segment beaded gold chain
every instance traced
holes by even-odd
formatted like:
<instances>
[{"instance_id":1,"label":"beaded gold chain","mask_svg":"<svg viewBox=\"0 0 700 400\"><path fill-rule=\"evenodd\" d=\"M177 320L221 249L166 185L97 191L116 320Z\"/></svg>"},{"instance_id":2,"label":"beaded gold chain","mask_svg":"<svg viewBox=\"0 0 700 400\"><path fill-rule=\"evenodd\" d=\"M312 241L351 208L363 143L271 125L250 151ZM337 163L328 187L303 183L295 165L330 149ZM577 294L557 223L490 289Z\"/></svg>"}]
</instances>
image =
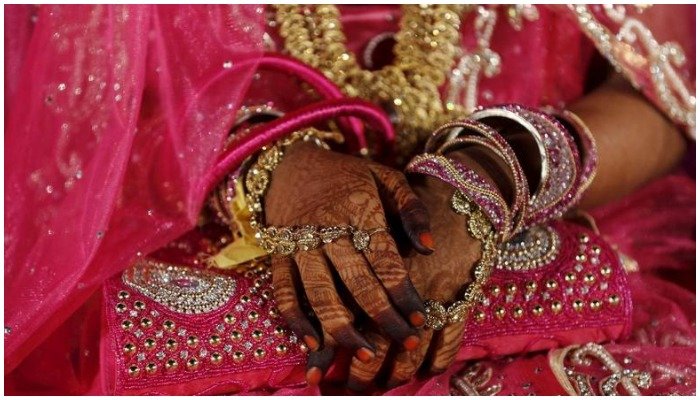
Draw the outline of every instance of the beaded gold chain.
<instances>
[{"instance_id":1,"label":"beaded gold chain","mask_svg":"<svg viewBox=\"0 0 700 400\"><path fill-rule=\"evenodd\" d=\"M296 5L276 5L276 19L285 48L292 56L320 70L349 96L359 97L383 106L394 113L397 121L399 155L410 154L418 142L426 137L438 124L467 114L458 106L447 108L443 105L438 88L443 85L459 51L460 16L466 7L459 5L404 5L394 51L395 59L393 63L375 71L362 69L355 56L346 46L338 8L333 5L302 6Z\"/></svg>"}]
</instances>

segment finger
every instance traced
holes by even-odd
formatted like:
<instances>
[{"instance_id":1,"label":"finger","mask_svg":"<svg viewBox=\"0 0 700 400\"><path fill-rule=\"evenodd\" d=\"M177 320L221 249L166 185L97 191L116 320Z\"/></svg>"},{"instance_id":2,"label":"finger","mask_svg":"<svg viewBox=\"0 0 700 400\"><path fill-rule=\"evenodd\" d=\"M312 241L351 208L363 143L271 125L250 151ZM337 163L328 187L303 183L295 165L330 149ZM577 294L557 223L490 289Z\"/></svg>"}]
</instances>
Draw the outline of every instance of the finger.
<instances>
[{"instance_id":1,"label":"finger","mask_svg":"<svg viewBox=\"0 0 700 400\"><path fill-rule=\"evenodd\" d=\"M463 331L466 321L461 322L448 325L443 329L435 334L435 343L434 350L429 369L431 374L436 374L444 372L454 360L460 347L463 335Z\"/></svg>"},{"instance_id":2,"label":"finger","mask_svg":"<svg viewBox=\"0 0 700 400\"><path fill-rule=\"evenodd\" d=\"M419 327L425 323L424 305L417 291L411 282L403 260L399 254L396 244L390 234L384 230L372 235L370 239L369 250L365 252L365 256L377 277L386 290L393 303L414 327Z\"/></svg>"},{"instance_id":3,"label":"finger","mask_svg":"<svg viewBox=\"0 0 700 400\"><path fill-rule=\"evenodd\" d=\"M361 359L368 359L372 357L374 352L371 346L366 340L353 326L352 315L343 304L335 288L331 271L323 254L319 248L315 250L296 252L295 257L300 273L307 298L323 328L337 343L355 350Z\"/></svg>"},{"instance_id":4,"label":"finger","mask_svg":"<svg viewBox=\"0 0 700 400\"><path fill-rule=\"evenodd\" d=\"M359 392L364 390L373 383L384 362L391 343L388 339L375 332L371 332L365 335L368 340L372 343L375 349L375 357L367 363L363 362L356 357L352 358L347 386L351 390Z\"/></svg>"},{"instance_id":5,"label":"finger","mask_svg":"<svg viewBox=\"0 0 700 400\"><path fill-rule=\"evenodd\" d=\"M409 380L414 376L424 360L429 350L434 331L431 329L425 329L420 332L421 342L418 348L412 351L403 351L397 354L393 362L391 372L387 381L387 387L392 388L397 386Z\"/></svg>"},{"instance_id":6,"label":"finger","mask_svg":"<svg viewBox=\"0 0 700 400\"><path fill-rule=\"evenodd\" d=\"M324 342L323 347L318 350L319 351L310 352L307 361L307 366L306 379L308 384L314 386L318 385L332 363L335 353L336 343L330 335L324 332Z\"/></svg>"},{"instance_id":7,"label":"finger","mask_svg":"<svg viewBox=\"0 0 700 400\"><path fill-rule=\"evenodd\" d=\"M402 316L395 310L383 288L375 276L365 258L353 245L349 238L342 238L324 247L325 251L336 270L342 281L357 303L373 321L393 339L401 343L407 348L415 348L419 340L415 330L409 326Z\"/></svg>"},{"instance_id":8,"label":"finger","mask_svg":"<svg viewBox=\"0 0 700 400\"><path fill-rule=\"evenodd\" d=\"M296 289L299 284L300 278L291 258L280 256L272 256L272 267L271 265L273 293L279 312L291 330L297 334L306 343L310 350L314 351L318 350L320 343L320 337L302 309L299 302L299 291Z\"/></svg>"},{"instance_id":9,"label":"finger","mask_svg":"<svg viewBox=\"0 0 700 400\"><path fill-rule=\"evenodd\" d=\"M383 199L387 201L389 210L399 215L404 230L408 236L413 246L419 253L427 255L434 251L434 242L430 227L428 210L421 200L419 199L410 187L404 175L399 171L377 164L371 164L371 170L376 178L377 184Z\"/></svg>"}]
</instances>

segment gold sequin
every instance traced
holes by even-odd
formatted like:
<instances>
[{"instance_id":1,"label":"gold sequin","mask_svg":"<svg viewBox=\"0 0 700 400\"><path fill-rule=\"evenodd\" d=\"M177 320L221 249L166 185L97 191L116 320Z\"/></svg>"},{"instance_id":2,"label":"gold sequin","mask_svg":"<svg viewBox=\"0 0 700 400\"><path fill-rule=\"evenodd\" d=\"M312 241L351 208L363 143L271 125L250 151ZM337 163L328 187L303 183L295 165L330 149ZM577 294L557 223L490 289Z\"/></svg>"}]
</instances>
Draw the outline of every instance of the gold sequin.
<instances>
[{"instance_id":1,"label":"gold sequin","mask_svg":"<svg viewBox=\"0 0 700 400\"><path fill-rule=\"evenodd\" d=\"M199 366L199 361L195 358L189 358L187 362L187 368L190 370L194 370L198 368Z\"/></svg>"},{"instance_id":2,"label":"gold sequin","mask_svg":"<svg viewBox=\"0 0 700 400\"><path fill-rule=\"evenodd\" d=\"M127 310L127 306L123 303L118 303L115 308L118 313L119 313L123 312Z\"/></svg>"},{"instance_id":3,"label":"gold sequin","mask_svg":"<svg viewBox=\"0 0 700 400\"><path fill-rule=\"evenodd\" d=\"M485 312L481 310L477 310L474 314L474 317L477 322L483 322L486 316Z\"/></svg>"},{"instance_id":4,"label":"gold sequin","mask_svg":"<svg viewBox=\"0 0 700 400\"><path fill-rule=\"evenodd\" d=\"M123 322L122 320L121 326L123 330L129 330L133 327L133 323L129 320L124 320Z\"/></svg>"},{"instance_id":5,"label":"gold sequin","mask_svg":"<svg viewBox=\"0 0 700 400\"><path fill-rule=\"evenodd\" d=\"M284 337L285 332L286 332L284 327L280 326L276 326L275 329L275 336L279 338Z\"/></svg>"},{"instance_id":6,"label":"gold sequin","mask_svg":"<svg viewBox=\"0 0 700 400\"><path fill-rule=\"evenodd\" d=\"M595 311L596 310L600 309L602 302L598 300L592 300L590 303L590 308Z\"/></svg>"},{"instance_id":7,"label":"gold sequin","mask_svg":"<svg viewBox=\"0 0 700 400\"><path fill-rule=\"evenodd\" d=\"M501 319L505 316L506 310L502 307L497 307L495 310L495 316L500 319Z\"/></svg>"},{"instance_id":8,"label":"gold sequin","mask_svg":"<svg viewBox=\"0 0 700 400\"><path fill-rule=\"evenodd\" d=\"M232 324L236 322L236 320L235 316L229 313L224 316L224 322L228 324Z\"/></svg>"},{"instance_id":9,"label":"gold sequin","mask_svg":"<svg viewBox=\"0 0 700 400\"><path fill-rule=\"evenodd\" d=\"M151 320L147 318L142 318L140 322L141 327L145 328L149 328L152 326L152 322Z\"/></svg>"},{"instance_id":10,"label":"gold sequin","mask_svg":"<svg viewBox=\"0 0 700 400\"><path fill-rule=\"evenodd\" d=\"M516 318L520 318L523 316L524 312L524 310L520 307L518 306L513 309L513 316Z\"/></svg>"},{"instance_id":11,"label":"gold sequin","mask_svg":"<svg viewBox=\"0 0 700 400\"><path fill-rule=\"evenodd\" d=\"M127 299L130 296L128 292L124 291L120 291L118 294L118 298L121 300Z\"/></svg>"},{"instance_id":12,"label":"gold sequin","mask_svg":"<svg viewBox=\"0 0 700 400\"><path fill-rule=\"evenodd\" d=\"M549 290L554 290L558 287L558 283L555 280L551 279L546 281L546 288Z\"/></svg>"},{"instance_id":13,"label":"gold sequin","mask_svg":"<svg viewBox=\"0 0 700 400\"><path fill-rule=\"evenodd\" d=\"M258 340L260 340L261 339L263 335L261 331L257 330L254 330L251 335L253 339Z\"/></svg>"},{"instance_id":14,"label":"gold sequin","mask_svg":"<svg viewBox=\"0 0 700 400\"><path fill-rule=\"evenodd\" d=\"M137 301L135 302L134 303L134 308L137 310L144 310L145 308L145 303L144 303L141 301Z\"/></svg>"},{"instance_id":15,"label":"gold sequin","mask_svg":"<svg viewBox=\"0 0 700 400\"><path fill-rule=\"evenodd\" d=\"M596 279L594 274L588 273L584 276L584 283L589 284L589 285L595 282Z\"/></svg>"},{"instance_id":16,"label":"gold sequin","mask_svg":"<svg viewBox=\"0 0 700 400\"><path fill-rule=\"evenodd\" d=\"M230 335L231 340L234 341L238 341L242 339L242 334L238 331L232 331Z\"/></svg>"},{"instance_id":17,"label":"gold sequin","mask_svg":"<svg viewBox=\"0 0 700 400\"><path fill-rule=\"evenodd\" d=\"M617 294L613 294L608 297L608 303L614 306L618 305L620 301L620 298Z\"/></svg>"},{"instance_id":18,"label":"gold sequin","mask_svg":"<svg viewBox=\"0 0 700 400\"><path fill-rule=\"evenodd\" d=\"M256 359L261 359L265 357L266 353L264 349L261 349L259 348L255 350L254 353Z\"/></svg>"},{"instance_id":19,"label":"gold sequin","mask_svg":"<svg viewBox=\"0 0 700 400\"><path fill-rule=\"evenodd\" d=\"M281 344L276 347L276 353L279 355L283 355L287 353L288 349L287 345Z\"/></svg>"},{"instance_id":20,"label":"gold sequin","mask_svg":"<svg viewBox=\"0 0 700 400\"><path fill-rule=\"evenodd\" d=\"M163 328L168 331L173 331L175 328L175 324L173 321L169 320L165 320L163 324Z\"/></svg>"},{"instance_id":21,"label":"gold sequin","mask_svg":"<svg viewBox=\"0 0 700 400\"><path fill-rule=\"evenodd\" d=\"M259 316L259 314L255 311L251 311L248 315L248 320L252 322L256 322L258 320Z\"/></svg>"},{"instance_id":22,"label":"gold sequin","mask_svg":"<svg viewBox=\"0 0 700 400\"><path fill-rule=\"evenodd\" d=\"M173 339L168 339L166 342L165 346L167 350L173 350L177 349L177 341Z\"/></svg>"},{"instance_id":23,"label":"gold sequin","mask_svg":"<svg viewBox=\"0 0 700 400\"><path fill-rule=\"evenodd\" d=\"M176 369L178 365L177 361L173 359L169 359L165 364L166 370L171 371L175 370Z\"/></svg>"}]
</instances>

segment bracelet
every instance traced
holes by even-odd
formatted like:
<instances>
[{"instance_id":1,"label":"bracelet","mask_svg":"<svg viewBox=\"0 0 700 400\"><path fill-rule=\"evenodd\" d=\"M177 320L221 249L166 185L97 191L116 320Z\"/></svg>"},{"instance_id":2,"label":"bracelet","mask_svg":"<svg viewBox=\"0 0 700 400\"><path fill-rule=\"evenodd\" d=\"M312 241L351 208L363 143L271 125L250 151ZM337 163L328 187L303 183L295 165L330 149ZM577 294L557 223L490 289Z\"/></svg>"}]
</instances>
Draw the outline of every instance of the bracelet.
<instances>
[{"instance_id":1,"label":"bracelet","mask_svg":"<svg viewBox=\"0 0 700 400\"><path fill-rule=\"evenodd\" d=\"M371 235L387 229L381 228L365 230L350 226L337 226L321 227L310 225L287 227L264 226L263 208L264 196L270 184L272 173L282 160L285 150L293 144L299 141L311 141L320 147L329 150L329 146L322 140L331 139L337 142L342 142L342 136L334 132L323 132L313 128L309 128L294 133L289 137L279 141L269 148L263 148L247 172L245 181L246 199L250 213L250 225L255 231L255 237L261 247L269 254L275 254L289 256L298 251L305 251L312 250L346 236L351 238L354 247L359 251L365 251L369 246Z\"/></svg>"},{"instance_id":2,"label":"bracelet","mask_svg":"<svg viewBox=\"0 0 700 400\"><path fill-rule=\"evenodd\" d=\"M406 168L407 173L421 173L435 177L457 188L451 199L451 207L454 212L467 217L466 227L469 234L481 243L481 256L473 268L474 280L467 285L462 299L455 302L446 308L442 303L431 299L425 301L426 326L435 330L439 330L450 324L464 321L473 307L482 297L482 289L492 270L497 254L498 233L494 229L493 221L506 222L508 215L508 208L497 190L471 170L441 155L423 154L413 158Z\"/></svg>"}]
</instances>

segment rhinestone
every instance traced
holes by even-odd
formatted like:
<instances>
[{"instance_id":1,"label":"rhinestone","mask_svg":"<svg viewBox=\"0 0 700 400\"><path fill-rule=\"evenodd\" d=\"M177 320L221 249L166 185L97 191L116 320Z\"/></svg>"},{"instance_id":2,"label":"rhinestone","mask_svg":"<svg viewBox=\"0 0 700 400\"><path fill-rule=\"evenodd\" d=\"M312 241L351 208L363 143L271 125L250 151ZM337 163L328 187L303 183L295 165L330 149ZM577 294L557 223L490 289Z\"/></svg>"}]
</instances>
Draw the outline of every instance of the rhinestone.
<instances>
[{"instance_id":1,"label":"rhinestone","mask_svg":"<svg viewBox=\"0 0 700 400\"><path fill-rule=\"evenodd\" d=\"M275 332L275 336L280 337L280 338L284 336L285 332L285 329L281 326L276 326L274 332Z\"/></svg>"},{"instance_id":2,"label":"rhinestone","mask_svg":"<svg viewBox=\"0 0 700 400\"><path fill-rule=\"evenodd\" d=\"M174 331L175 325L175 324L173 321L169 320L165 320L163 324L163 328L166 330L171 332Z\"/></svg>"},{"instance_id":3,"label":"rhinestone","mask_svg":"<svg viewBox=\"0 0 700 400\"><path fill-rule=\"evenodd\" d=\"M235 311L242 312L244 309L244 307L240 304L238 304L234 307Z\"/></svg>"},{"instance_id":4,"label":"rhinestone","mask_svg":"<svg viewBox=\"0 0 700 400\"><path fill-rule=\"evenodd\" d=\"M608 297L608 303L614 306L618 305L620 301L620 297L618 295L614 294Z\"/></svg>"},{"instance_id":5,"label":"rhinestone","mask_svg":"<svg viewBox=\"0 0 700 400\"><path fill-rule=\"evenodd\" d=\"M523 316L524 312L524 310L520 307L515 307L513 310L513 316L516 318L520 318Z\"/></svg>"},{"instance_id":6,"label":"rhinestone","mask_svg":"<svg viewBox=\"0 0 700 400\"><path fill-rule=\"evenodd\" d=\"M547 281L545 285L548 290L553 290L557 288L558 286L557 282L555 280L551 279Z\"/></svg>"},{"instance_id":7,"label":"rhinestone","mask_svg":"<svg viewBox=\"0 0 700 400\"><path fill-rule=\"evenodd\" d=\"M561 302L559 301L553 301L551 304L551 308L554 313L557 314L561 312L563 308L563 306Z\"/></svg>"},{"instance_id":8,"label":"rhinestone","mask_svg":"<svg viewBox=\"0 0 700 400\"><path fill-rule=\"evenodd\" d=\"M212 353L210 357L210 360L212 364L216 365L220 364L223 360L223 356L219 353L214 352L216 353Z\"/></svg>"},{"instance_id":9,"label":"rhinestone","mask_svg":"<svg viewBox=\"0 0 700 400\"><path fill-rule=\"evenodd\" d=\"M173 339L168 339L166 342L165 346L167 350L172 350L170 351L177 349L177 341Z\"/></svg>"},{"instance_id":10,"label":"rhinestone","mask_svg":"<svg viewBox=\"0 0 700 400\"><path fill-rule=\"evenodd\" d=\"M506 310L502 307L497 307L495 310L495 316L500 319L501 319L505 316Z\"/></svg>"},{"instance_id":11,"label":"rhinestone","mask_svg":"<svg viewBox=\"0 0 700 400\"><path fill-rule=\"evenodd\" d=\"M584 268L582 264L576 264L574 268L575 271L580 273L581 272L582 272Z\"/></svg>"},{"instance_id":12,"label":"rhinestone","mask_svg":"<svg viewBox=\"0 0 700 400\"><path fill-rule=\"evenodd\" d=\"M219 333L223 333L225 331L225 327L224 324L217 324L216 329Z\"/></svg>"},{"instance_id":13,"label":"rhinestone","mask_svg":"<svg viewBox=\"0 0 700 400\"><path fill-rule=\"evenodd\" d=\"M266 353L264 349L259 348L254 351L254 355L256 359L261 359L265 357Z\"/></svg>"},{"instance_id":14,"label":"rhinestone","mask_svg":"<svg viewBox=\"0 0 700 400\"><path fill-rule=\"evenodd\" d=\"M180 358L184 359L188 357L189 353L187 350L181 350L179 356L180 354Z\"/></svg>"},{"instance_id":15,"label":"rhinestone","mask_svg":"<svg viewBox=\"0 0 700 400\"><path fill-rule=\"evenodd\" d=\"M597 310L601 308L602 302L598 300L592 300L590 303L590 308L593 310Z\"/></svg>"},{"instance_id":16,"label":"rhinestone","mask_svg":"<svg viewBox=\"0 0 700 400\"><path fill-rule=\"evenodd\" d=\"M536 316L540 316L543 314L544 310L544 308L540 305L535 305L532 309L533 314Z\"/></svg>"},{"instance_id":17,"label":"rhinestone","mask_svg":"<svg viewBox=\"0 0 700 400\"><path fill-rule=\"evenodd\" d=\"M199 352L199 356L203 358L207 356L208 354L208 350L202 347Z\"/></svg>"},{"instance_id":18,"label":"rhinestone","mask_svg":"<svg viewBox=\"0 0 700 400\"><path fill-rule=\"evenodd\" d=\"M221 343L221 339L220 336L216 335L212 335L209 340L209 344L212 346L217 346Z\"/></svg>"},{"instance_id":19,"label":"rhinestone","mask_svg":"<svg viewBox=\"0 0 700 400\"><path fill-rule=\"evenodd\" d=\"M506 285L506 292L511 295L516 293L517 291L517 287L515 284L511 283L510 283Z\"/></svg>"},{"instance_id":20,"label":"rhinestone","mask_svg":"<svg viewBox=\"0 0 700 400\"><path fill-rule=\"evenodd\" d=\"M223 350L228 353L230 353L231 352L233 347L229 344L225 344L223 347Z\"/></svg>"},{"instance_id":21,"label":"rhinestone","mask_svg":"<svg viewBox=\"0 0 700 400\"><path fill-rule=\"evenodd\" d=\"M160 360L163 360L165 357L165 353L163 351L159 351L161 352L156 353L156 357Z\"/></svg>"},{"instance_id":22,"label":"rhinestone","mask_svg":"<svg viewBox=\"0 0 700 400\"><path fill-rule=\"evenodd\" d=\"M137 301L135 302L134 303L134 308L138 310L144 310L145 308L145 303L144 303L141 301Z\"/></svg>"},{"instance_id":23,"label":"rhinestone","mask_svg":"<svg viewBox=\"0 0 700 400\"><path fill-rule=\"evenodd\" d=\"M301 343L299 346L300 351L303 353L307 353L309 349L308 350L308 346L305 343Z\"/></svg>"},{"instance_id":24,"label":"rhinestone","mask_svg":"<svg viewBox=\"0 0 700 400\"><path fill-rule=\"evenodd\" d=\"M156 331L155 336L157 338L163 338L164 334L163 331L159 330L160 331Z\"/></svg>"},{"instance_id":25,"label":"rhinestone","mask_svg":"<svg viewBox=\"0 0 700 400\"><path fill-rule=\"evenodd\" d=\"M129 316L133 318L137 317L138 315L138 311L134 310L132 310L129 312Z\"/></svg>"},{"instance_id":26,"label":"rhinestone","mask_svg":"<svg viewBox=\"0 0 700 400\"><path fill-rule=\"evenodd\" d=\"M151 374L155 373L157 369L157 365L153 363L148 363L145 368L145 369L147 373Z\"/></svg>"},{"instance_id":27,"label":"rhinestone","mask_svg":"<svg viewBox=\"0 0 700 400\"><path fill-rule=\"evenodd\" d=\"M572 306L574 310L578 312L582 310L584 305L584 303L582 300L578 299L577 299L573 301Z\"/></svg>"},{"instance_id":28,"label":"rhinestone","mask_svg":"<svg viewBox=\"0 0 700 400\"><path fill-rule=\"evenodd\" d=\"M239 351L235 351L232 356L233 360L237 363L238 363L242 362L245 358L245 354Z\"/></svg>"},{"instance_id":29,"label":"rhinestone","mask_svg":"<svg viewBox=\"0 0 700 400\"><path fill-rule=\"evenodd\" d=\"M197 369L199 365L199 361L195 358L191 358L187 360L187 367L189 370L193 370Z\"/></svg>"},{"instance_id":30,"label":"rhinestone","mask_svg":"<svg viewBox=\"0 0 700 400\"><path fill-rule=\"evenodd\" d=\"M133 377L138 376L138 375L140 371L139 367L135 365L131 365L128 369L129 375L131 375Z\"/></svg>"},{"instance_id":31,"label":"rhinestone","mask_svg":"<svg viewBox=\"0 0 700 400\"><path fill-rule=\"evenodd\" d=\"M127 307L124 303L118 303L115 308L117 312L121 313L122 312L126 311Z\"/></svg>"},{"instance_id":32,"label":"rhinestone","mask_svg":"<svg viewBox=\"0 0 700 400\"><path fill-rule=\"evenodd\" d=\"M298 339L296 335L293 333L291 333L288 339L290 343L296 343Z\"/></svg>"},{"instance_id":33,"label":"rhinestone","mask_svg":"<svg viewBox=\"0 0 700 400\"><path fill-rule=\"evenodd\" d=\"M136 347L134 344L130 343L126 343L123 347L123 353L129 355L134 353L136 349Z\"/></svg>"},{"instance_id":34,"label":"rhinestone","mask_svg":"<svg viewBox=\"0 0 700 400\"><path fill-rule=\"evenodd\" d=\"M147 318L143 318L140 323L140 325L144 328L149 328L152 326L152 322L151 320Z\"/></svg>"},{"instance_id":35,"label":"rhinestone","mask_svg":"<svg viewBox=\"0 0 700 400\"><path fill-rule=\"evenodd\" d=\"M170 359L165 363L166 370L171 371L172 371L176 369L178 365L178 362L174 359Z\"/></svg>"},{"instance_id":36,"label":"rhinestone","mask_svg":"<svg viewBox=\"0 0 700 400\"><path fill-rule=\"evenodd\" d=\"M607 290L608 286L608 283L606 282L601 282L599 286L600 289L603 290Z\"/></svg>"},{"instance_id":37,"label":"rhinestone","mask_svg":"<svg viewBox=\"0 0 700 400\"><path fill-rule=\"evenodd\" d=\"M260 340L262 337L262 332L258 330L254 330L251 335L253 339L258 340Z\"/></svg>"},{"instance_id":38,"label":"rhinestone","mask_svg":"<svg viewBox=\"0 0 700 400\"><path fill-rule=\"evenodd\" d=\"M584 282L587 284L593 284L595 281L595 277L593 274L589 273L584 276Z\"/></svg>"},{"instance_id":39,"label":"rhinestone","mask_svg":"<svg viewBox=\"0 0 700 400\"><path fill-rule=\"evenodd\" d=\"M232 324L236 322L236 320L235 316L229 313L224 316L224 322L228 324Z\"/></svg>"},{"instance_id":40,"label":"rhinestone","mask_svg":"<svg viewBox=\"0 0 700 400\"><path fill-rule=\"evenodd\" d=\"M600 272L602 275L606 277L610 275L612 271L612 269L610 265L606 265L602 267L601 266Z\"/></svg>"},{"instance_id":41,"label":"rhinestone","mask_svg":"<svg viewBox=\"0 0 700 400\"><path fill-rule=\"evenodd\" d=\"M152 310L150 314L151 314L152 317L156 318L160 315L156 310Z\"/></svg>"},{"instance_id":42,"label":"rhinestone","mask_svg":"<svg viewBox=\"0 0 700 400\"><path fill-rule=\"evenodd\" d=\"M138 353L136 359L137 357L137 361L141 362L145 360L146 357L144 353Z\"/></svg>"},{"instance_id":43,"label":"rhinestone","mask_svg":"<svg viewBox=\"0 0 700 400\"><path fill-rule=\"evenodd\" d=\"M251 350L253 346L254 345L250 342L246 342L243 344L244 346L247 350Z\"/></svg>"},{"instance_id":44,"label":"rhinestone","mask_svg":"<svg viewBox=\"0 0 700 400\"><path fill-rule=\"evenodd\" d=\"M187 345L190 347L197 347L199 340L197 337L193 336L189 336L187 339Z\"/></svg>"},{"instance_id":45,"label":"rhinestone","mask_svg":"<svg viewBox=\"0 0 700 400\"><path fill-rule=\"evenodd\" d=\"M269 328L272 324L272 322L268 319L267 319L263 321L263 326L267 328Z\"/></svg>"},{"instance_id":46,"label":"rhinestone","mask_svg":"<svg viewBox=\"0 0 700 400\"><path fill-rule=\"evenodd\" d=\"M125 291L120 291L118 294L118 298L122 300L129 298L129 293Z\"/></svg>"},{"instance_id":47,"label":"rhinestone","mask_svg":"<svg viewBox=\"0 0 700 400\"><path fill-rule=\"evenodd\" d=\"M258 320L259 314L255 311L251 311L248 315L248 320L252 321L250 322L255 322Z\"/></svg>"},{"instance_id":48,"label":"rhinestone","mask_svg":"<svg viewBox=\"0 0 700 400\"><path fill-rule=\"evenodd\" d=\"M155 346L156 342L155 340L151 338L147 338L144 342L144 347L148 350L152 350Z\"/></svg>"},{"instance_id":49,"label":"rhinestone","mask_svg":"<svg viewBox=\"0 0 700 400\"><path fill-rule=\"evenodd\" d=\"M123 322L122 320L121 326L123 330L129 330L133 327L133 323L129 320L124 320Z\"/></svg>"},{"instance_id":50,"label":"rhinestone","mask_svg":"<svg viewBox=\"0 0 700 400\"><path fill-rule=\"evenodd\" d=\"M564 276L566 282L572 282L576 280L576 276L574 273L570 272Z\"/></svg>"}]
</instances>

